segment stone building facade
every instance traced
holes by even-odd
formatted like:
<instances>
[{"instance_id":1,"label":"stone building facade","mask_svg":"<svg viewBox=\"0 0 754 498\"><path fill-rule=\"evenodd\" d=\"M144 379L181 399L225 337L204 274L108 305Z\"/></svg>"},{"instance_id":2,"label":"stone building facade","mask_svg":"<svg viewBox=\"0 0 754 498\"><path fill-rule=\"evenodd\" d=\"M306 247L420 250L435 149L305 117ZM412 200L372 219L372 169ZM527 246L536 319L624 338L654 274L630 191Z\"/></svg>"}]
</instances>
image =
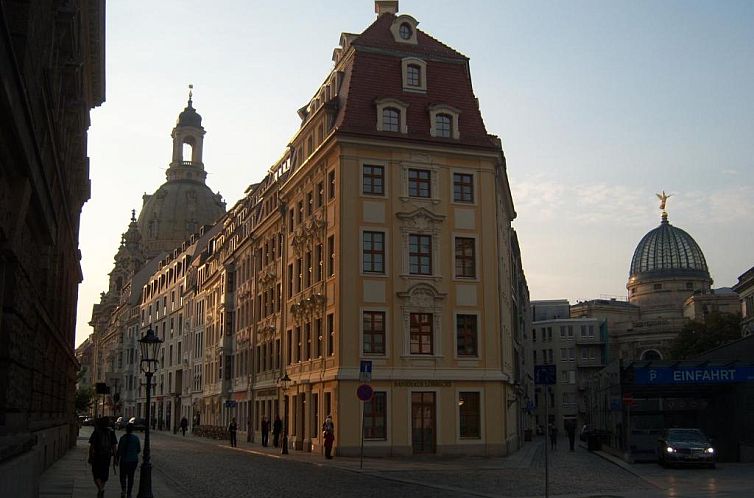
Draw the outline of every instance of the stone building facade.
<instances>
[{"instance_id":1,"label":"stone building facade","mask_svg":"<svg viewBox=\"0 0 754 498\"><path fill-rule=\"evenodd\" d=\"M87 137L90 110L105 100L105 2L97 0L61 1L0 2L0 189L0 391L0 496L35 497L39 474L75 443L76 425L74 406L77 365L74 347L78 285L82 279L79 246L79 223L82 206L90 197Z\"/></svg>"}]
</instances>

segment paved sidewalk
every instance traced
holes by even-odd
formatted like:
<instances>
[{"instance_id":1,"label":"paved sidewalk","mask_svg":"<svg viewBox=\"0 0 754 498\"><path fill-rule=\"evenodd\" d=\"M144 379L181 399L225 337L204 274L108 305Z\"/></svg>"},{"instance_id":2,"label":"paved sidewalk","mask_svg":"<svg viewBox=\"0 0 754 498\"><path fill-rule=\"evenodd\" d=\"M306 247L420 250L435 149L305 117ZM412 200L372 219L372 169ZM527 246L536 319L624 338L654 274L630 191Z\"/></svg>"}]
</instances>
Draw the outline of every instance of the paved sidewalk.
<instances>
[{"instance_id":1,"label":"paved sidewalk","mask_svg":"<svg viewBox=\"0 0 754 498\"><path fill-rule=\"evenodd\" d=\"M293 460L299 462L322 466L329 466L351 471L366 473L419 470L436 470L447 471L453 469L523 469L531 467L537 451L543 445L543 439L527 443L519 450L507 457L475 457L463 456L441 457L434 455L426 457L417 456L395 457L363 457L363 468L359 457L343 457L336 456L330 460L325 459L324 455L318 452L307 452L290 449L288 454L281 454L281 448L272 447L271 440L269 447L263 447L260 442L247 442L245 436L239 435L237 448L231 447L228 440L218 440L194 436L188 433L184 439L225 448L229 451L241 451L271 458ZM163 437L183 439L181 433L174 434L167 431L155 431L150 433L153 440Z\"/></svg>"},{"instance_id":2,"label":"paved sidewalk","mask_svg":"<svg viewBox=\"0 0 754 498\"><path fill-rule=\"evenodd\" d=\"M87 462L88 450L88 440L92 431L92 427L81 427L76 447L70 450L59 460L50 467L40 478L40 498L95 498L97 494L96 487L93 480L90 466ZM178 498L177 494L164 481L159 474L153 471L152 479L154 495L163 498ZM111 469L105 492L105 497L120 498L120 490L119 475L115 475ZM140 472L137 468L134 485L133 496L137 495Z\"/></svg>"}]
</instances>

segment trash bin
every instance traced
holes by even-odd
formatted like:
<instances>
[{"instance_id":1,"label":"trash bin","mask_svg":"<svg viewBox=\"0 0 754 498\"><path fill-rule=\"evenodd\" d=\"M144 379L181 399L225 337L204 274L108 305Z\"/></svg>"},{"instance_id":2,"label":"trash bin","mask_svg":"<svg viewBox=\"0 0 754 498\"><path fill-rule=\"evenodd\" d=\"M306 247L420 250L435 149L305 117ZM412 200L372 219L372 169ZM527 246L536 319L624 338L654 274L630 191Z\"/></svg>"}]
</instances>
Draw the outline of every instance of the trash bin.
<instances>
[{"instance_id":1,"label":"trash bin","mask_svg":"<svg viewBox=\"0 0 754 498\"><path fill-rule=\"evenodd\" d=\"M532 430L530 429L525 429L524 434L524 441L531 441L532 439Z\"/></svg>"},{"instance_id":2,"label":"trash bin","mask_svg":"<svg viewBox=\"0 0 754 498\"><path fill-rule=\"evenodd\" d=\"M592 432L587 435L587 447L589 451L597 451L601 449L601 440L598 433Z\"/></svg>"}]
</instances>

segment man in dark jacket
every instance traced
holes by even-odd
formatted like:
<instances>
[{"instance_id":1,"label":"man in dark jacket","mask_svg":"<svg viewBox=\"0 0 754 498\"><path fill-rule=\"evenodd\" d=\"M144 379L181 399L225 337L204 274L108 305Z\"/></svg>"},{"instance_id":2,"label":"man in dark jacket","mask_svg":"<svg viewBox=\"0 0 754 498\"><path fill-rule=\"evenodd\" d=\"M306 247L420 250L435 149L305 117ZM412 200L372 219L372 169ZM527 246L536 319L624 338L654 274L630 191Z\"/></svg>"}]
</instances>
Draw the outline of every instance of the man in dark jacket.
<instances>
[{"instance_id":1,"label":"man in dark jacket","mask_svg":"<svg viewBox=\"0 0 754 498\"><path fill-rule=\"evenodd\" d=\"M282 422L279 416L277 414L273 423L273 431L272 429L273 437L273 444L276 449L279 445L279 441L280 435L282 431Z\"/></svg>"},{"instance_id":2,"label":"man in dark jacket","mask_svg":"<svg viewBox=\"0 0 754 498\"><path fill-rule=\"evenodd\" d=\"M131 498L134 480L134 476L138 463L138 455L140 452L140 440L133 432L134 426L130 423L126 425L126 433L120 439L115 458L115 463L120 465L120 470L121 498Z\"/></svg>"},{"instance_id":3,"label":"man in dark jacket","mask_svg":"<svg viewBox=\"0 0 754 498\"><path fill-rule=\"evenodd\" d=\"M93 477L98 490L97 498L103 498L105 485L109 477L109 468L111 459L115 454L117 442L114 432L108 425L108 420L103 417L98 420L94 431L89 439L89 463L91 464Z\"/></svg>"}]
</instances>

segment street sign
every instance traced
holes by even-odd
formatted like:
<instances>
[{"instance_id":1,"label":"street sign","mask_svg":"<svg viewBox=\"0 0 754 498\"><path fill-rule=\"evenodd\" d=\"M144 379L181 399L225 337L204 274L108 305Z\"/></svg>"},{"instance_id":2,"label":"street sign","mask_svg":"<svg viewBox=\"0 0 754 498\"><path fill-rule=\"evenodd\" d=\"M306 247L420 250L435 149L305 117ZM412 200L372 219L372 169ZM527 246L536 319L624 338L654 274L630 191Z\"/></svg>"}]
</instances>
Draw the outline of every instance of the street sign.
<instances>
[{"instance_id":1,"label":"street sign","mask_svg":"<svg viewBox=\"0 0 754 498\"><path fill-rule=\"evenodd\" d=\"M361 384L357 389L357 394L358 398L362 401L368 401L372 399L374 392L372 387L368 384Z\"/></svg>"},{"instance_id":2,"label":"street sign","mask_svg":"<svg viewBox=\"0 0 754 498\"><path fill-rule=\"evenodd\" d=\"M536 365L534 368L534 376L535 384L546 385L552 385L556 384L557 377L556 372L556 367L553 363L552 365Z\"/></svg>"},{"instance_id":3,"label":"street sign","mask_svg":"<svg viewBox=\"0 0 754 498\"><path fill-rule=\"evenodd\" d=\"M361 360L360 364L360 368L359 379L361 383L366 384L371 382L372 374L372 360Z\"/></svg>"}]
</instances>

